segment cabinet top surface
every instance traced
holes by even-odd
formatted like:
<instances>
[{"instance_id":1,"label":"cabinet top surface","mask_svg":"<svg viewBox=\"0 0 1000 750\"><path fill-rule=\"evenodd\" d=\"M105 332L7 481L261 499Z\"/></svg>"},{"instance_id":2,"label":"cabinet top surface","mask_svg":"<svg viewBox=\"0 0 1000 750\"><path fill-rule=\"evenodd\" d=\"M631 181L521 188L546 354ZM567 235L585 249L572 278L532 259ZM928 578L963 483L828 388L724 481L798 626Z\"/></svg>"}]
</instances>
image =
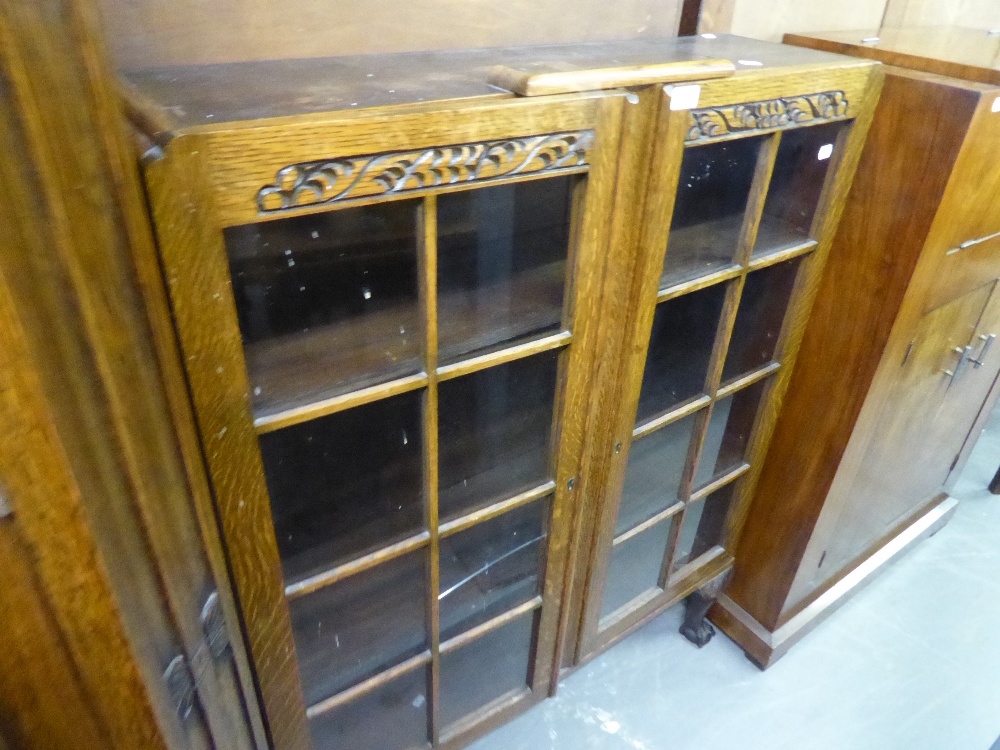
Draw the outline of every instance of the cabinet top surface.
<instances>
[{"instance_id":1,"label":"cabinet top surface","mask_svg":"<svg viewBox=\"0 0 1000 750\"><path fill-rule=\"evenodd\" d=\"M957 27L921 27L915 28L843 31L785 35L786 42L826 51L858 56L906 68L989 84L1000 85L1000 30L994 31Z\"/></svg>"},{"instance_id":2,"label":"cabinet top surface","mask_svg":"<svg viewBox=\"0 0 1000 750\"><path fill-rule=\"evenodd\" d=\"M476 98L506 98L514 95L487 82L491 67L501 64L529 72L569 71L711 59L729 59L736 65L736 76L751 77L766 72L794 72L818 68L849 67L869 63L831 53L725 35L578 44L279 60L157 68L122 72L126 99L141 121L155 123L155 129L177 132L194 127L278 117L418 104L427 102Z\"/></svg>"}]
</instances>

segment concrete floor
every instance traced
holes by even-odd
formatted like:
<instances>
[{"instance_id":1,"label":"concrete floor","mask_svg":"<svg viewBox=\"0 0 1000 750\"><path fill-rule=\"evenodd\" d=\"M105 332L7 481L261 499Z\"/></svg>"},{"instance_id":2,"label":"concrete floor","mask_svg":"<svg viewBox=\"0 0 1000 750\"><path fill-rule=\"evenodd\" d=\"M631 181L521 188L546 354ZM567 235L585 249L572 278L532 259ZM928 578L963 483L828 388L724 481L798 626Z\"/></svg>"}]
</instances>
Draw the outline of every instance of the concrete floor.
<instances>
[{"instance_id":1,"label":"concrete floor","mask_svg":"<svg viewBox=\"0 0 1000 750\"><path fill-rule=\"evenodd\" d=\"M1000 736L1000 499L984 490L1000 462L1000 415L994 414L954 492L961 504L948 526L918 546L810 634L767 672L759 672L736 645L721 634L700 651L677 635L681 612L675 607L565 680L557 695L471 746L472 750L730 750L989 750Z\"/></svg>"}]
</instances>

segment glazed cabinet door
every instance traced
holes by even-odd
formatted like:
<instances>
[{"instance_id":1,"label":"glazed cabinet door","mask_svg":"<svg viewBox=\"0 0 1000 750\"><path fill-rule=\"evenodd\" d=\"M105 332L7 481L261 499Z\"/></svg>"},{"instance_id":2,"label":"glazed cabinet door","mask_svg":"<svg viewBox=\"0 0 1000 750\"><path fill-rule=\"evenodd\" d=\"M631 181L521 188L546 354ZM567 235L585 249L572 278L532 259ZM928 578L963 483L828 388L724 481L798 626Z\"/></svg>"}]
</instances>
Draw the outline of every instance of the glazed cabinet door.
<instances>
[{"instance_id":1,"label":"glazed cabinet door","mask_svg":"<svg viewBox=\"0 0 1000 750\"><path fill-rule=\"evenodd\" d=\"M623 96L599 94L534 102L480 103L438 111L213 133L170 144L165 158L148 167L161 248L206 452L270 731L278 749L402 750L454 745L547 692L564 569L566 506L579 463L596 307L615 177Z\"/></svg>"},{"instance_id":2,"label":"glazed cabinet door","mask_svg":"<svg viewBox=\"0 0 1000 750\"><path fill-rule=\"evenodd\" d=\"M942 489L981 407L1000 370L1000 351L993 345L1000 330L1000 295L995 281L968 292L922 316L902 361L894 374L890 390L880 404L875 428L868 438L863 460L848 482L830 489L847 497L813 580L820 583L830 578L931 502Z\"/></svg>"},{"instance_id":3,"label":"glazed cabinet door","mask_svg":"<svg viewBox=\"0 0 1000 750\"><path fill-rule=\"evenodd\" d=\"M643 256L637 269L639 295L627 338L631 355L622 368L618 422L600 453L612 455L606 482L586 490L593 494L596 514L576 658L580 661L732 565L731 541L751 484L752 469L761 461L777 405L773 387L787 357L797 344L810 288L821 261L814 252L821 242L852 123L831 99L827 117L806 118L799 126L727 128L715 124L720 112L749 111L753 104L690 112L671 110L669 92L664 94L647 193L669 193L670 200L651 200L644 217Z\"/></svg>"}]
</instances>

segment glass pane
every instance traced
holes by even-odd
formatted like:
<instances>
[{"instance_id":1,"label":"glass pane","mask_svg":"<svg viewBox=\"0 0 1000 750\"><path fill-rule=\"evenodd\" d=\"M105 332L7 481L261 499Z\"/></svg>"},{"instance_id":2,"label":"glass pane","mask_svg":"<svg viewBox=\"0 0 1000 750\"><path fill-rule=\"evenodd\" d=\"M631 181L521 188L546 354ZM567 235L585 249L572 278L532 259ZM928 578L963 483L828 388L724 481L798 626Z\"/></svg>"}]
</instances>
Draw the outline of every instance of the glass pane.
<instances>
[{"instance_id":1,"label":"glass pane","mask_svg":"<svg viewBox=\"0 0 1000 750\"><path fill-rule=\"evenodd\" d=\"M421 392L411 392L261 435L259 440L270 497L276 535L287 581L294 581L418 532L423 528Z\"/></svg>"},{"instance_id":2,"label":"glass pane","mask_svg":"<svg viewBox=\"0 0 1000 750\"><path fill-rule=\"evenodd\" d=\"M678 501L680 486L684 471L697 415L691 415L661 428L650 434L633 441L629 454L621 502L619 509L615 534L619 535L666 509Z\"/></svg>"},{"instance_id":3,"label":"glass pane","mask_svg":"<svg viewBox=\"0 0 1000 750\"><path fill-rule=\"evenodd\" d=\"M310 728L314 750L408 750L426 747L428 743L428 710L426 669L416 669L379 688L344 705L310 720Z\"/></svg>"},{"instance_id":4,"label":"glass pane","mask_svg":"<svg viewBox=\"0 0 1000 750\"><path fill-rule=\"evenodd\" d=\"M693 489L698 489L742 465L766 381L760 381L715 403L704 442Z\"/></svg>"},{"instance_id":5,"label":"glass pane","mask_svg":"<svg viewBox=\"0 0 1000 750\"><path fill-rule=\"evenodd\" d=\"M684 516L673 563L675 569L696 559L716 546L722 543L727 519L732 501L736 482L733 482L707 496L703 499L689 504Z\"/></svg>"},{"instance_id":6,"label":"glass pane","mask_svg":"<svg viewBox=\"0 0 1000 750\"><path fill-rule=\"evenodd\" d=\"M307 705L316 703L404 661L426 649L426 550L419 550L389 561L289 602L300 672Z\"/></svg>"},{"instance_id":7,"label":"glass pane","mask_svg":"<svg viewBox=\"0 0 1000 750\"><path fill-rule=\"evenodd\" d=\"M549 502L547 498L507 512L495 518L440 540L440 624L442 641L450 638L509 610L540 594L541 568L545 543Z\"/></svg>"},{"instance_id":8,"label":"glass pane","mask_svg":"<svg viewBox=\"0 0 1000 750\"><path fill-rule=\"evenodd\" d=\"M600 617L605 617L652 589L659 587L659 579L672 529L677 517L671 517L613 547L604 588Z\"/></svg>"},{"instance_id":9,"label":"glass pane","mask_svg":"<svg viewBox=\"0 0 1000 750\"><path fill-rule=\"evenodd\" d=\"M754 257L794 246L810 238L811 225L820 197L837 137L846 124L839 122L785 131L782 135L753 252Z\"/></svg>"},{"instance_id":10,"label":"glass pane","mask_svg":"<svg viewBox=\"0 0 1000 750\"><path fill-rule=\"evenodd\" d=\"M531 651L537 613L529 613L451 652L442 654L440 658L440 718L443 728L454 724L469 714L518 689L526 689L528 685Z\"/></svg>"},{"instance_id":11,"label":"glass pane","mask_svg":"<svg viewBox=\"0 0 1000 750\"><path fill-rule=\"evenodd\" d=\"M748 274L736 318L722 377L723 383L754 370L768 363L773 359L777 342L793 288L800 259L797 258Z\"/></svg>"},{"instance_id":12,"label":"glass pane","mask_svg":"<svg viewBox=\"0 0 1000 750\"><path fill-rule=\"evenodd\" d=\"M420 371L422 339L418 294L416 225L420 201L406 200L236 227L224 231L238 316L244 344L255 412L259 417Z\"/></svg>"},{"instance_id":13,"label":"glass pane","mask_svg":"<svg viewBox=\"0 0 1000 750\"><path fill-rule=\"evenodd\" d=\"M650 338L637 413L637 424L641 424L686 400L704 393L707 373L715 340L719 320L725 299L726 283L717 285L661 303L656 308Z\"/></svg>"},{"instance_id":14,"label":"glass pane","mask_svg":"<svg viewBox=\"0 0 1000 750\"><path fill-rule=\"evenodd\" d=\"M660 287L666 287L702 276L730 265L736 252L762 137L754 137L689 148L684 153Z\"/></svg>"},{"instance_id":15,"label":"glass pane","mask_svg":"<svg viewBox=\"0 0 1000 750\"><path fill-rule=\"evenodd\" d=\"M559 330L561 326L574 177L566 176L476 189L442 195L438 199L438 288L439 362L446 363L476 353Z\"/></svg>"},{"instance_id":16,"label":"glass pane","mask_svg":"<svg viewBox=\"0 0 1000 750\"><path fill-rule=\"evenodd\" d=\"M550 480L550 443L559 350L543 353L441 383L439 387L439 458L440 516L450 518L491 502L507 498Z\"/></svg>"}]
</instances>

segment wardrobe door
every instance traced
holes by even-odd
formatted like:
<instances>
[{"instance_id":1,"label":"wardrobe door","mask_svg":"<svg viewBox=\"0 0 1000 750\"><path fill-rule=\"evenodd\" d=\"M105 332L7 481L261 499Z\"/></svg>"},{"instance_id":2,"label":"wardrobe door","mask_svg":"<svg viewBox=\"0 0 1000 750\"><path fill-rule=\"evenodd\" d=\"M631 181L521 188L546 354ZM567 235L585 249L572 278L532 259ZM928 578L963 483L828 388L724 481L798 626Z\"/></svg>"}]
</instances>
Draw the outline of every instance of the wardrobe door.
<instances>
[{"instance_id":1,"label":"wardrobe door","mask_svg":"<svg viewBox=\"0 0 1000 750\"><path fill-rule=\"evenodd\" d=\"M835 486L830 492L844 492L847 498L814 577L819 583L829 578L914 514L922 511L942 489L976 416L1000 370L1000 352L993 345L1000 330L1000 296L993 281L924 314L916 328L904 360L898 364L891 388L882 402L863 460L847 483Z\"/></svg>"}]
</instances>

